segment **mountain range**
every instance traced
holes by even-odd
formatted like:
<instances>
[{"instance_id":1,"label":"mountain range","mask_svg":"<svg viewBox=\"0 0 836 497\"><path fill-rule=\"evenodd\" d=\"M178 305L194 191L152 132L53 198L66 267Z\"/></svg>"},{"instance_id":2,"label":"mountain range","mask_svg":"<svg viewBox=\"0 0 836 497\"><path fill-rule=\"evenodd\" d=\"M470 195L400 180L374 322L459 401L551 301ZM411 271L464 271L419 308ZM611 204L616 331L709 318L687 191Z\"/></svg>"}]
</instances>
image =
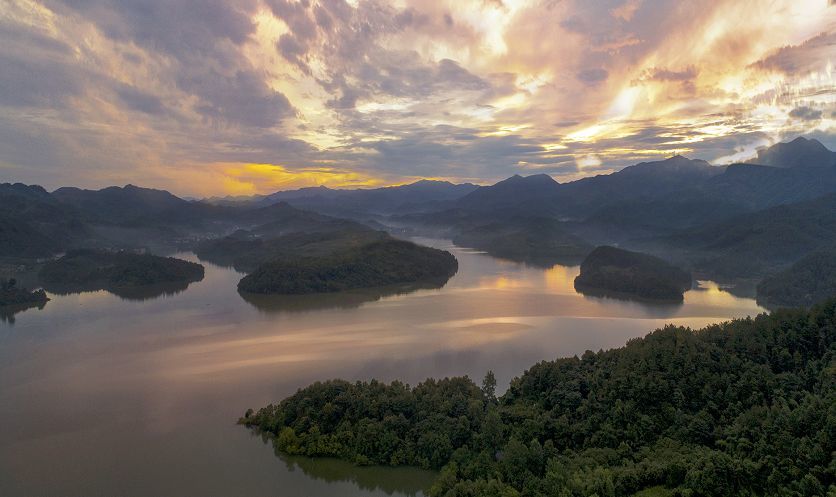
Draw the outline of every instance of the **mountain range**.
<instances>
[{"instance_id":1,"label":"mountain range","mask_svg":"<svg viewBox=\"0 0 836 497\"><path fill-rule=\"evenodd\" d=\"M271 195L190 201L166 192L131 185L94 190L63 188L50 192L38 186L0 184L0 258L44 258L72 247L145 248L161 251L192 247L209 239L268 239L298 233L393 231L402 234L433 234L507 258L554 263L554 257L581 257L596 245L613 244L652 253L697 270L728 277L765 274L786 266L812 251L836 240L836 154L814 139L800 138L760 150L755 162L719 166L680 156L634 165L612 173L560 184L548 175L514 176L487 187L430 180L386 188L342 190L320 187L278 192Z\"/></svg>"}]
</instances>

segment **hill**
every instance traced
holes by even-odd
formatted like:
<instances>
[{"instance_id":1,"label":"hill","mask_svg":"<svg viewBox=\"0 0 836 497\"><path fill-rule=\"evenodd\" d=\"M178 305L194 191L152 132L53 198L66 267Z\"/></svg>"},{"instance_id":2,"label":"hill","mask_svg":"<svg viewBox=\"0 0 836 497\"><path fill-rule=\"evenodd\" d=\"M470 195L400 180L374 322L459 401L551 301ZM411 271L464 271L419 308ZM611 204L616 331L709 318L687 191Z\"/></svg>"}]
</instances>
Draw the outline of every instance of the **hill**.
<instances>
[{"instance_id":1,"label":"hill","mask_svg":"<svg viewBox=\"0 0 836 497\"><path fill-rule=\"evenodd\" d=\"M62 204L72 206L78 211L85 220L92 222L121 223L180 209L187 208L189 202L179 198L166 191L142 188L130 184L123 187L110 187L99 190L86 190L69 187L60 188L53 192L52 196Z\"/></svg>"},{"instance_id":2,"label":"hill","mask_svg":"<svg viewBox=\"0 0 836 497\"><path fill-rule=\"evenodd\" d=\"M388 239L388 235L355 222L298 210L283 203L263 208L272 211L279 211L273 221L247 230L241 229L227 236L200 242L194 247L194 251L201 259L223 266L231 266L242 272L250 272L260 265L278 258L323 257L373 242Z\"/></svg>"},{"instance_id":3,"label":"hill","mask_svg":"<svg viewBox=\"0 0 836 497\"><path fill-rule=\"evenodd\" d=\"M65 247L89 237L88 228L79 220L76 211L61 204L40 186L4 183L0 185L0 258L27 259L35 259L49 256Z\"/></svg>"},{"instance_id":4,"label":"hill","mask_svg":"<svg viewBox=\"0 0 836 497\"><path fill-rule=\"evenodd\" d=\"M593 248L580 238L568 232L558 220L542 217L527 217L515 216L510 218L475 224L475 226L465 228L453 235L452 240L456 245L482 250L496 257L542 265L551 266L556 263L576 264Z\"/></svg>"},{"instance_id":5,"label":"hill","mask_svg":"<svg viewBox=\"0 0 836 497\"><path fill-rule=\"evenodd\" d=\"M696 331L671 325L630 341L622 348L538 363L512 382L505 395L495 398L496 381L490 372L479 387L469 377L430 379L414 387L399 383L329 381L316 383L275 404L245 414L239 422L269 436L278 452L342 458L362 464L417 465L442 470L430 493L432 497L592 495L629 496L648 489L648 495L723 497L733 495L823 495L836 484L832 458L836 425L836 301L829 301L808 311L784 311L712 326Z\"/></svg>"},{"instance_id":6,"label":"hill","mask_svg":"<svg viewBox=\"0 0 836 497\"><path fill-rule=\"evenodd\" d=\"M521 212L536 213L540 215L555 214L554 202L560 185L550 176L543 174L539 174L525 177L516 175L490 186L481 187L463 197L456 202L457 208L474 211Z\"/></svg>"},{"instance_id":7,"label":"hill","mask_svg":"<svg viewBox=\"0 0 836 497\"><path fill-rule=\"evenodd\" d=\"M768 308L809 306L829 298L836 296L836 249L829 247L805 256L787 269L764 279L757 285L757 299L759 304Z\"/></svg>"},{"instance_id":8,"label":"hill","mask_svg":"<svg viewBox=\"0 0 836 497\"><path fill-rule=\"evenodd\" d=\"M596 295L608 295L620 297L627 297L658 301L682 301L684 292L692 286L692 279L690 274L656 257L613 247L601 246L593 250L581 263L580 272L574 282L575 288L582 293Z\"/></svg>"},{"instance_id":9,"label":"hill","mask_svg":"<svg viewBox=\"0 0 836 497\"><path fill-rule=\"evenodd\" d=\"M278 202L286 202L296 207L317 212L344 217L361 219L369 216L389 214L403 214L411 212L423 212L441 209L479 187L472 184L454 184L447 181L421 180L410 184L388 187L365 189L333 189L323 186L276 192L272 194L254 198L250 201L256 205L267 205ZM241 199L231 199L240 204Z\"/></svg>"},{"instance_id":10,"label":"hill","mask_svg":"<svg viewBox=\"0 0 836 497\"><path fill-rule=\"evenodd\" d=\"M814 200L777 206L750 214L741 215L721 222L708 224L673 235L660 241L669 249L683 252L695 270L706 272L721 278L761 277L783 268L815 250L836 243L836 193Z\"/></svg>"},{"instance_id":11,"label":"hill","mask_svg":"<svg viewBox=\"0 0 836 497\"><path fill-rule=\"evenodd\" d=\"M514 215L549 216L573 222L568 226L577 236L599 243L621 243L637 238L669 234L682 229L725 220L733 217L779 205L811 200L836 191L836 167L824 160L813 160L808 158L817 155L805 150L805 143L819 150L818 158L834 155L815 140L797 140L788 144L777 144L761 152L762 156L798 157L794 164L806 164L802 167L773 167L775 161L769 159L769 165L739 164L728 166L713 166L704 161L677 156L660 161L640 163L610 174L594 176L567 183L559 184L547 176L513 177L489 187L482 187L456 202L456 209L503 216Z\"/></svg>"},{"instance_id":12,"label":"hill","mask_svg":"<svg viewBox=\"0 0 836 497\"><path fill-rule=\"evenodd\" d=\"M42 268L39 276L49 290L61 293L98 290L102 289L118 293L120 289L177 284L183 285L202 280L204 275L204 267L198 264L174 258L135 253L88 250L73 250L59 259L46 263Z\"/></svg>"},{"instance_id":13,"label":"hill","mask_svg":"<svg viewBox=\"0 0 836 497\"><path fill-rule=\"evenodd\" d=\"M585 219L603 207L628 202L644 202L667 197L671 194L705 182L723 173L726 168L713 166L703 160L693 160L678 155L664 160L641 163L627 167L611 174L594 176L562 185L558 202L560 212L562 216L577 219Z\"/></svg>"},{"instance_id":14,"label":"hill","mask_svg":"<svg viewBox=\"0 0 836 497\"><path fill-rule=\"evenodd\" d=\"M367 244L324 257L304 257L277 259L262 265L241 280L238 286L240 292L263 294L294 294L329 293L361 288L371 288L397 284L405 284L428 280L449 279L457 270L457 261L450 253L400 240L389 239Z\"/></svg>"}]
</instances>

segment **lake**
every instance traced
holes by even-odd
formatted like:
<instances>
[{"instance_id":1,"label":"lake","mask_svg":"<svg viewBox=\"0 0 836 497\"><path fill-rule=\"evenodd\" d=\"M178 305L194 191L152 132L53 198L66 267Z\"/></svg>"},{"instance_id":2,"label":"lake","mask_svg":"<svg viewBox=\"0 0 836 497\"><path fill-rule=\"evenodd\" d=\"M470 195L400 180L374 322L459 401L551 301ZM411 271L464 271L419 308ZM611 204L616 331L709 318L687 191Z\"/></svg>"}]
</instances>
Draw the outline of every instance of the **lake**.
<instances>
[{"instance_id":1,"label":"lake","mask_svg":"<svg viewBox=\"0 0 836 497\"><path fill-rule=\"evenodd\" d=\"M340 461L277 457L268 443L235 423L245 410L277 401L312 382L331 378L401 380L414 384L426 378L467 374L479 382L489 368L496 373L499 392L534 362L619 346L668 322L699 328L710 323L764 312L752 299L738 298L707 281L685 294L684 304L659 305L581 296L572 288L578 267L536 268L456 247L443 240L415 239L420 243L451 250L459 260L459 272L443 287L398 294L399 289L314 297L244 300L235 289L241 273L206 263L206 278L183 291L154 298L125 300L105 291L53 296L43 309L30 309L0 323L0 494L4 496L230 496L421 496L435 475L418 469L358 468ZM192 254L178 255L196 261Z\"/></svg>"}]
</instances>

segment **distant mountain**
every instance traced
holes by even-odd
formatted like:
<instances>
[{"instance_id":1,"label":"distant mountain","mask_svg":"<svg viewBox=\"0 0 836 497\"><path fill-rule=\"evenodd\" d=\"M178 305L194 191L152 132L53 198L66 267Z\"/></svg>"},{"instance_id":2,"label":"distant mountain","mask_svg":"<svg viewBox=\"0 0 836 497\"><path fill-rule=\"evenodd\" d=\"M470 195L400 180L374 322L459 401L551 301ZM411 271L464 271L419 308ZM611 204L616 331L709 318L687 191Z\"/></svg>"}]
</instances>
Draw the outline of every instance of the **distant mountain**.
<instances>
[{"instance_id":1,"label":"distant mountain","mask_svg":"<svg viewBox=\"0 0 836 497\"><path fill-rule=\"evenodd\" d=\"M813 199L832 192L836 192L836 167L809 167L787 168L770 167L746 164L729 165L724 174L711 179L704 184L694 188L694 192L711 201L724 200L732 200L753 210L781 204L798 202Z\"/></svg>"},{"instance_id":2,"label":"distant mountain","mask_svg":"<svg viewBox=\"0 0 836 497\"><path fill-rule=\"evenodd\" d=\"M695 269L726 278L755 277L762 276L783 268L813 251L836 243L836 194L831 194L818 199L791 204L781 205L752 213L736 216L730 219L687 230L661 240L668 248L686 253Z\"/></svg>"},{"instance_id":3,"label":"distant mountain","mask_svg":"<svg viewBox=\"0 0 836 497\"><path fill-rule=\"evenodd\" d=\"M836 192L836 158L820 142L801 138L760 151L758 160L768 165L740 164L719 167L680 156L637 164L614 173L560 184L548 175L514 176L487 187L428 180L393 187L345 190L316 187L247 198L235 197L205 201L187 201L168 192L129 185L93 190L62 188L50 193L37 186L0 184L0 258L41 258L72 248L147 248L158 251L189 248L197 242L242 231L249 238L273 238L292 233L322 233L347 229L347 218L379 228L389 226L409 232L428 231L495 252L528 257L555 254L569 247L589 250L588 243L639 246L637 239L650 239L686 258L699 253L706 268L730 272L722 263L723 256L735 260L735 252L712 246L710 238L742 233L747 222L766 223L760 211L783 205L799 205ZM791 242L806 243L812 233L817 241L822 225L806 225L808 219L822 219L813 212L785 230L773 229L755 242L759 247L772 242L774 250L785 243L784 235L805 226ZM756 273L789 262L806 249L791 249L791 255L769 254L743 261ZM351 225L358 233L369 228ZM737 273L748 272L743 265Z\"/></svg>"},{"instance_id":4,"label":"distant mountain","mask_svg":"<svg viewBox=\"0 0 836 497\"><path fill-rule=\"evenodd\" d=\"M523 177L517 175L491 186L480 188L459 200L455 205L460 208L481 211L532 213L539 215L553 215L563 218L585 218L605 205L636 199L649 200L706 180L723 172L725 168L712 166L703 160L692 160L679 156L660 161L641 163L611 174L584 178L573 182L560 184L547 175L538 175Z\"/></svg>"},{"instance_id":5,"label":"distant mountain","mask_svg":"<svg viewBox=\"0 0 836 497\"><path fill-rule=\"evenodd\" d=\"M525 177L516 175L490 186L481 187L463 197L457 201L456 206L460 208L478 211L524 211L536 213L542 215L554 213L555 201L559 185L553 178L544 174L539 174Z\"/></svg>"},{"instance_id":6,"label":"distant mountain","mask_svg":"<svg viewBox=\"0 0 836 497\"><path fill-rule=\"evenodd\" d=\"M780 205L812 200L836 191L836 168L781 168L748 164L734 164L722 169L722 173L713 175L702 181L695 179L692 184L669 190L660 189L660 194L653 198L641 197L618 201L619 193L614 191L610 197L616 201L600 200L602 206L575 227L578 234L606 243L621 242L633 238L672 232L709 223L715 223L740 215Z\"/></svg>"},{"instance_id":7,"label":"distant mountain","mask_svg":"<svg viewBox=\"0 0 836 497\"><path fill-rule=\"evenodd\" d=\"M295 208L286 203L227 206L184 200L166 191L142 188L131 185L94 190L62 187L51 194L41 187L18 184L0 184L0 258L27 259L45 258L67 250L80 248L117 249L143 248L159 252L167 252L190 247L200 240L219 237L238 230L245 230L249 237L275 237L290 233L319 233L341 231L367 232L372 230L358 223Z\"/></svg>"},{"instance_id":8,"label":"distant mountain","mask_svg":"<svg viewBox=\"0 0 836 497\"><path fill-rule=\"evenodd\" d=\"M260 265L276 258L327 257L339 251L389 238L386 233L374 230L357 222L328 216L295 208L285 202L246 211L251 222L264 222L247 229L240 229L226 236L203 241L194 246L194 251L201 259L221 265L234 267L242 272L250 272Z\"/></svg>"},{"instance_id":9,"label":"distant mountain","mask_svg":"<svg viewBox=\"0 0 836 497\"><path fill-rule=\"evenodd\" d=\"M323 186L276 192L270 195L253 197L252 204L267 205L278 202L286 202L296 207L327 214L360 219L366 219L369 215L388 214L400 214L438 210L447 207L454 201L477 189L477 186L469 183L455 184L445 181L422 180L406 185L368 189L333 189ZM232 203L241 203L239 198Z\"/></svg>"},{"instance_id":10,"label":"distant mountain","mask_svg":"<svg viewBox=\"0 0 836 497\"><path fill-rule=\"evenodd\" d=\"M561 186L557 203L563 216L575 218L586 218L607 205L615 205L622 202L646 202L666 197L674 192L689 188L707 181L724 173L725 167L712 166L707 161L690 159L680 156L675 156L661 161L645 162L630 166L611 174L584 178Z\"/></svg>"},{"instance_id":11,"label":"distant mountain","mask_svg":"<svg viewBox=\"0 0 836 497\"><path fill-rule=\"evenodd\" d=\"M60 188L52 193L53 197L61 203L73 206L88 221L98 222L119 223L181 208L187 208L189 202L173 195L166 191L137 187L132 184L124 187L110 187L99 190L87 190L70 187Z\"/></svg>"},{"instance_id":12,"label":"distant mountain","mask_svg":"<svg viewBox=\"0 0 836 497\"><path fill-rule=\"evenodd\" d=\"M748 163L787 168L798 167L836 167L836 152L832 152L817 140L799 137L789 143L779 143L765 149L759 150L757 158L748 161Z\"/></svg>"},{"instance_id":13,"label":"distant mountain","mask_svg":"<svg viewBox=\"0 0 836 497\"><path fill-rule=\"evenodd\" d=\"M574 220L653 229L668 229L682 227L681 223L696 225L785 203L805 201L836 191L836 153L830 151L817 141L800 138L786 144L778 144L760 153L767 165L739 164L728 166L713 166L704 161L677 156L660 161L640 163L611 174L594 176L567 183L559 184L546 175L526 177L515 176L488 187L482 187L456 202L456 207L483 212L505 212L532 213ZM779 162L786 167L775 167Z\"/></svg>"},{"instance_id":14,"label":"distant mountain","mask_svg":"<svg viewBox=\"0 0 836 497\"><path fill-rule=\"evenodd\" d=\"M504 219L495 219L464 228L453 235L452 240L456 245L478 249L497 257L550 267L557 263L568 265L578 264L589 252L593 247L579 237L567 231L561 222L551 218L530 216L522 217L517 216Z\"/></svg>"},{"instance_id":15,"label":"distant mountain","mask_svg":"<svg viewBox=\"0 0 836 497\"><path fill-rule=\"evenodd\" d=\"M88 234L87 227L79 221L75 210L61 204L40 186L7 183L0 185L0 257L19 258L35 258L46 257L79 240L85 238Z\"/></svg>"}]
</instances>

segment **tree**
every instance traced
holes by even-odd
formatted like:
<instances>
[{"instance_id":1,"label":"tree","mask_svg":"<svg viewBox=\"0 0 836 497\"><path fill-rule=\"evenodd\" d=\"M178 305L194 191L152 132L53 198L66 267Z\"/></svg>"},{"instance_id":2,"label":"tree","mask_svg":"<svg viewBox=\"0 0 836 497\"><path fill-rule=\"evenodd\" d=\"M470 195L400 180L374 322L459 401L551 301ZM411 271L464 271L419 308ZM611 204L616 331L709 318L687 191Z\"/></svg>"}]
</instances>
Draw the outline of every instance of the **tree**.
<instances>
[{"instance_id":1,"label":"tree","mask_svg":"<svg viewBox=\"0 0 836 497\"><path fill-rule=\"evenodd\" d=\"M495 394L497 382L494 374L492 370L489 370L486 374L483 380L481 389L488 401L493 402L497 399Z\"/></svg>"}]
</instances>

